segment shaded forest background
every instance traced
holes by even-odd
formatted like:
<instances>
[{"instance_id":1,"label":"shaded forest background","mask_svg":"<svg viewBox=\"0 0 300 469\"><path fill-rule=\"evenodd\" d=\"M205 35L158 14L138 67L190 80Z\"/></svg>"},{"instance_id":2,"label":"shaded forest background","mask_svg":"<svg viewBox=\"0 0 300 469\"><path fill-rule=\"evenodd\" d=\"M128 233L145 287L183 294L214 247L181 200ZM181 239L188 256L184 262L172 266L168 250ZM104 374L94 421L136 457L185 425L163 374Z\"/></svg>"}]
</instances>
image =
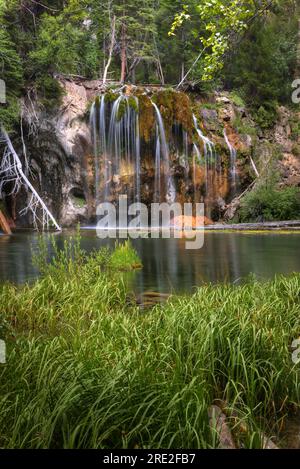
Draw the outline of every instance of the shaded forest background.
<instances>
[{"instance_id":1,"label":"shaded forest background","mask_svg":"<svg viewBox=\"0 0 300 469\"><path fill-rule=\"evenodd\" d=\"M238 2L234 0L187 0L183 2L179 0L44 0L40 2L31 0L0 0L0 76L7 84L7 106L0 109L0 120L8 127L19 118L19 97L23 94L38 96L47 108L55 106L62 92L55 78L58 74L74 75L91 79L104 78L108 84L114 81L145 84L151 83L172 86L182 82L182 86L204 93L221 88L236 90L257 117L257 121L271 126L277 104L291 104L291 84L295 75L297 42L299 2L294 0L260 1ZM227 13L223 15L224 7Z\"/></svg>"}]
</instances>

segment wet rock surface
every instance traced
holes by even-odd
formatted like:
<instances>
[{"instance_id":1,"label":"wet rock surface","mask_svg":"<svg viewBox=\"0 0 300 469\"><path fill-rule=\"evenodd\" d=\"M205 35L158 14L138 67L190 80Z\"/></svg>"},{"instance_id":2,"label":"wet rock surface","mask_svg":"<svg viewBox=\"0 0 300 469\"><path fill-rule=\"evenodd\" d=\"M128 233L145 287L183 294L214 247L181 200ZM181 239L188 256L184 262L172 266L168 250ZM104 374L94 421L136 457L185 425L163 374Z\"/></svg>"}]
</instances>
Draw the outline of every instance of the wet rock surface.
<instances>
[{"instance_id":1,"label":"wet rock surface","mask_svg":"<svg viewBox=\"0 0 300 469\"><path fill-rule=\"evenodd\" d=\"M177 200L181 203L188 201L204 202L210 207L206 215L216 221L223 217L230 220L239 208L239 201L230 205L235 196L244 191L256 178L250 162L250 156L261 172L277 154L276 166L280 174L280 186L300 185L300 137L294 129L297 116L282 106L278 111L278 120L273 130L262 132L255 124L244 107L234 103L229 93L215 93L214 101L207 104L193 96L195 100L194 106L205 135L211 139L219 155L222 168L222 175L216 173L214 167L208 170L202 165L189 160L188 167L171 145L170 171L174 178L177 194ZM23 101L23 111L26 148L32 171L34 185L59 222L66 227L81 222L87 222L95 218L95 165L89 117L89 109L91 104L101 91L101 83L97 80L92 81L74 80L58 77L64 92L60 107L53 111L47 111L36 102ZM150 148L152 135L149 129L149 142L142 143L142 150L145 155L141 163L141 200L147 204L154 201L155 158ZM115 202L119 195L127 192L129 200L134 199L135 167L125 165L120 173L112 175L106 183L110 185L110 201ZM174 106L173 113L179 116L189 127L191 119L191 111L188 107L189 100L182 95L182 103L181 107L172 100L170 93L164 90L158 90L157 100L164 118L168 121L170 114L169 106ZM237 150L236 166L238 185L235 195L230 184L229 163L230 154L223 135L224 127L231 145ZM135 88L134 92L141 97L141 109L149 114L149 125L155 124L153 111L148 109L148 102L155 91ZM26 225L31 220L18 220L19 225ZM191 127L188 131L189 139L193 138L194 131ZM205 184L205 177L209 177L209 185ZM202 156L205 149L199 147ZM21 200L16 204L21 205Z\"/></svg>"}]
</instances>

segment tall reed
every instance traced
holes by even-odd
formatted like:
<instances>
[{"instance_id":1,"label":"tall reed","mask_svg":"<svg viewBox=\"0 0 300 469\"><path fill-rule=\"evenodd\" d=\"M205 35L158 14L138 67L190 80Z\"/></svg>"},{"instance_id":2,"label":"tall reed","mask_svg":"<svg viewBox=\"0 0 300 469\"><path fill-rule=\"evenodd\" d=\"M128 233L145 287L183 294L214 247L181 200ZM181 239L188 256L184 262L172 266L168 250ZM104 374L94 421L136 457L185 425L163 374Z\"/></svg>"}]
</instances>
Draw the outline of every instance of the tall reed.
<instances>
[{"instance_id":1,"label":"tall reed","mask_svg":"<svg viewBox=\"0 0 300 469\"><path fill-rule=\"evenodd\" d=\"M0 331L7 343L7 363L0 366L0 446L7 448L208 448L218 446L216 434L209 426L208 409L215 399L221 399L227 408L235 438L241 447L261 447L262 433L275 436L284 416L300 406L299 366L292 363L290 345L300 334L300 275L278 276L272 281L261 283L254 280L241 286L224 285L200 287L193 296L172 297L167 304L157 306L148 312L142 312L129 300L122 274L118 273L117 254L104 249L87 256L77 248L77 259L69 245L48 265L44 264L42 277L31 286L16 287L7 283L0 287L1 321ZM136 254L129 245L119 248L121 270L138 261Z\"/></svg>"}]
</instances>

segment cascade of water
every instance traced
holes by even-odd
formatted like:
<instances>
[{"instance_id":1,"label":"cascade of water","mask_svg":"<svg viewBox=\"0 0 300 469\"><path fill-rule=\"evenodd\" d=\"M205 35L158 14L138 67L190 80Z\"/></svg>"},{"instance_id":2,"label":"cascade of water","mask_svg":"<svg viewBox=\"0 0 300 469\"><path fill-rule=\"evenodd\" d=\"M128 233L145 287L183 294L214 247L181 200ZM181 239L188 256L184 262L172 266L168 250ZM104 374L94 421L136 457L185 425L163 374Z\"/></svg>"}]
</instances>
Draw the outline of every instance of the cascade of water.
<instances>
[{"instance_id":1,"label":"cascade of water","mask_svg":"<svg viewBox=\"0 0 300 469\"><path fill-rule=\"evenodd\" d=\"M233 189L237 188L236 187L236 181L237 177L236 170L236 162L237 152L236 150L230 142L227 135L226 130L225 128L223 133L225 141L229 149L230 153L230 168L231 180Z\"/></svg>"},{"instance_id":2,"label":"cascade of water","mask_svg":"<svg viewBox=\"0 0 300 469\"><path fill-rule=\"evenodd\" d=\"M93 146L93 150L95 169L95 197L96 207L99 202L99 186L100 182L99 163L98 141L97 126L96 104L97 103L93 102L90 112L90 123L92 142Z\"/></svg>"},{"instance_id":3,"label":"cascade of water","mask_svg":"<svg viewBox=\"0 0 300 469\"><path fill-rule=\"evenodd\" d=\"M170 172L170 162L169 151L167 143L163 120L161 114L157 105L152 101L153 106L155 110L157 123L156 130L157 130L156 147L156 156L159 150L162 154L163 160L164 176L166 184L166 199L168 203L173 203L176 199L176 191L173 178ZM159 140L159 149L158 151L157 144Z\"/></svg>"},{"instance_id":4,"label":"cascade of water","mask_svg":"<svg viewBox=\"0 0 300 469\"><path fill-rule=\"evenodd\" d=\"M156 140L155 161L155 171L154 192L154 202L160 203L161 193L161 156L160 139L159 134L158 125L156 125Z\"/></svg>"},{"instance_id":5,"label":"cascade of water","mask_svg":"<svg viewBox=\"0 0 300 469\"><path fill-rule=\"evenodd\" d=\"M204 156L206 161L208 158L208 163L211 164L214 159L214 152L215 154L214 146L213 142L207 137L203 134L201 130L198 126L197 119L195 115L193 115L194 124L198 135L202 141L204 145Z\"/></svg>"},{"instance_id":6,"label":"cascade of water","mask_svg":"<svg viewBox=\"0 0 300 469\"><path fill-rule=\"evenodd\" d=\"M110 120L108 138L108 154L109 158L108 165L108 174L110 181L113 173L119 175L120 168L121 146L121 130L123 130L121 126L124 122L124 115L120 120L120 105L123 100L126 99L124 95L121 95L114 101L111 113Z\"/></svg>"},{"instance_id":7,"label":"cascade of water","mask_svg":"<svg viewBox=\"0 0 300 469\"><path fill-rule=\"evenodd\" d=\"M106 115L105 110L106 112L105 103L105 95L102 95L100 103L99 118L99 134L100 152L103 156L103 170L105 185L106 189L106 183L108 179L108 163L107 159L106 128ZM97 163L96 170L96 207L100 202L99 193L100 191L99 186L100 182L100 178L99 163ZM97 169L98 171L98 177L97 174Z\"/></svg>"},{"instance_id":8,"label":"cascade of water","mask_svg":"<svg viewBox=\"0 0 300 469\"><path fill-rule=\"evenodd\" d=\"M175 121L172 128L172 134L174 149L176 152L177 159L179 163L185 170L185 178L188 179L189 169L189 149L188 134L183 127L181 123Z\"/></svg>"},{"instance_id":9,"label":"cascade of water","mask_svg":"<svg viewBox=\"0 0 300 469\"><path fill-rule=\"evenodd\" d=\"M189 158L188 160L189 155L188 136L187 132L183 129L182 131L183 141L183 163L185 168L185 172L186 178L187 179L189 171Z\"/></svg>"},{"instance_id":10,"label":"cascade of water","mask_svg":"<svg viewBox=\"0 0 300 469\"><path fill-rule=\"evenodd\" d=\"M96 204L100 203L100 178L102 174L104 181L104 188L102 196L102 200L108 200L110 193L110 184L114 176L116 176L116 182L121 171L121 163L126 162L127 172L132 164L135 168L132 172L134 179L134 201L140 201L141 195L141 181L140 176L141 168L139 122L139 116L138 109L139 105L138 98L134 97L135 106L132 106L127 96L121 94L111 105L107 105L103 94L98 105L96 100L91 107L90 118L90 124L92 136L93 149L95 158L95 192ZM100 158L102 158L102 172L100 166ZM108 116L108 126L106 122ZM106 114L110 111L109 115Z\"/></svg>"},{"instance_id":11,"label":"cascade of water","mask_svg":"<svg viewBox=\"0 0 300 469\"><path fill-rule=\"evenodd\" d=\"M195 115L193 115L193 119L195 128L198 135L203 143L204 150L204 154L205 176L205 182L206 194L208 191L208 170L211 166L213 158L214 152L214 147L213 142L211 142L209 138L204 136L201 130L198 126L198 124L197 119Z\"/></svg>"},{"instance_id":12,"label":"cascade of water","mask_svg":"<svg viewBox=\"0 0 300 469\"><path fill-rule=\"evenodd\" d=\"M135 97L136 106L137 108L137 112L133 111L135 115L135 159L136 181L136 201L139 202L141 201L141 163L140 142L139 120L139 102L137 97Z\"/></svg>"},{"instance_id":13,"label":"cascade of water","mask_svg":"<svg viewBox=\"0 0 300 469\"><path fill-rule=\"evenodd\" d=\"M129 97L121 93L110 105L103 94L100 99L96 99L91 108L90 122L95 159L95 187L96 205L102 200L110 200L111 188L116 187L110 182L119 183L120 175L129 176L133 182L130 187L133 187L131 202L141 202L141 142L139 126L139 102L137 97ZM191 175L196 185L197 171L196 163L204 164L206 195L208 199L214 200L218 184L219 170L217 166L218 159L213 142L203 134L199 127L195 114L193 118L196 132L203 145L203 153L200 152L199 146L196 142L191 150L189 146L188 135L179 122L173 123L171 143L167 141L163 118L157 105L152 101L156 119L155 158L154 198L157 203L165 200L169 203L176 201L176 192L174 180L171 170L169 143L173 151L173 146L181 165L185 168L185 178L188 183L190 168L189 158L192 153L193 165ZM231 153L231 169L232 179L234 186L236 179L236 171L235 167L236 153L224 130L224 136ZM104 189L102 194L99 193L101 185L104 181Z\"/></svg>"},{"instance_id":14,"label":"cascade of water","mask_svg":"<svg viewBox=\"0 0 300 469\"><path fill-rule=\"evenodd\" d=\"M199 163L201 163L201 154L199 149L197 145L195 143L193 146L193 150L195 154L197 157Z\"/></svg>"},{"instance_id":15,"label":"cascade of water","mask_svg":"<svg viewBox=\"0 0 300 469\"><path fill-rule=\"evenodd\" d=\"M196 144L194 144L193 147L192 159L193 163L193 180L194 192L195 196L194 197L194 201L197 202L197 195L196 188L197 184L196 175L196 158L198 162L198 164L201 164L202 162L200 150Z\"/></svg>"}]
</instances>

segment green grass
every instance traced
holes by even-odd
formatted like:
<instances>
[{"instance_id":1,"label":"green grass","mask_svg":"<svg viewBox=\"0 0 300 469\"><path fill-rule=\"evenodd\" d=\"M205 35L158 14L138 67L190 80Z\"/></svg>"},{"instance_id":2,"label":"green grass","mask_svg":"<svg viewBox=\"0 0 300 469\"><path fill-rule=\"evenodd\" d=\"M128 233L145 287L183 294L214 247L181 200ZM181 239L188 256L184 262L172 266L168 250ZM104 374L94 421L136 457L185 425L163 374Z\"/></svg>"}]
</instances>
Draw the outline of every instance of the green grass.
<instances>
[{"instance_id":1,"label":"green grass","mask_svg":"<svg viewBox=\"0 0 300 469\"><path fill-rule=\"evenodd\" d=\"M236 416L232 423L235 438L242 447L260 447L262 431L269 436L276 434L285 415L299 407L300 381L299 366L292 364L290 345L300 334L300 275L296 274L264 283L253 280L241 286L224 285L200 287L193 296L171 298L167 304L157 306L148 313L143 313L129 301L122 274L118 271L118 257L122 271L137 261L137 256L129 244L117 248L118 255L105 249L86 257L75 238L72 246L67 243L63 252L57 254L49 267L44 262L45 253L41 244L39 256L43 277L31 286L16 287L9 284L0 286L1 322L0 332L7 343L7 363L0 366L0 448L209 448L218 446L216 433L209 428L207 410L216 398L225 401L229 415L234 410ZM237 432L239 422L247 425L247 432Z\"/></svg>"},{"instance_id":2,"label":"green grass","mask_svg":"<svg viewBox=\"0 0 300 469\"><path fill-rule=\"evenodd\" d=\"M257 137L257 130L253 125L248 119L242 119L240 115L238 115L234 118L233 122L233 126L239 134L244 135L249 135L253 138Z\"/></svg>"},{"instance_id":3,"label":"green grass","mask_svg":"<svg viewBox=\"0 0 300 469\"><path fill-rule=\"evenodd\" d=\"M110 257L109 265L113 268L120 270L128 270L142 267L140 260L137 254L131 245L129 241L125 241L125 242L121 244L116 242L115 248L113 252Z\"/></svg>"},{"instance_id":4,"label":"green grass","mask_svg":"<svg viewBox=\"0 0 300 469\"><path fill-rule=\"evenodd\" d=\"M237 91L233 91L229 93L229 96L234 105L235 105L239 107L245 108L246 107L245 103L243 99Z\"/></svg>"}]
</instances>

